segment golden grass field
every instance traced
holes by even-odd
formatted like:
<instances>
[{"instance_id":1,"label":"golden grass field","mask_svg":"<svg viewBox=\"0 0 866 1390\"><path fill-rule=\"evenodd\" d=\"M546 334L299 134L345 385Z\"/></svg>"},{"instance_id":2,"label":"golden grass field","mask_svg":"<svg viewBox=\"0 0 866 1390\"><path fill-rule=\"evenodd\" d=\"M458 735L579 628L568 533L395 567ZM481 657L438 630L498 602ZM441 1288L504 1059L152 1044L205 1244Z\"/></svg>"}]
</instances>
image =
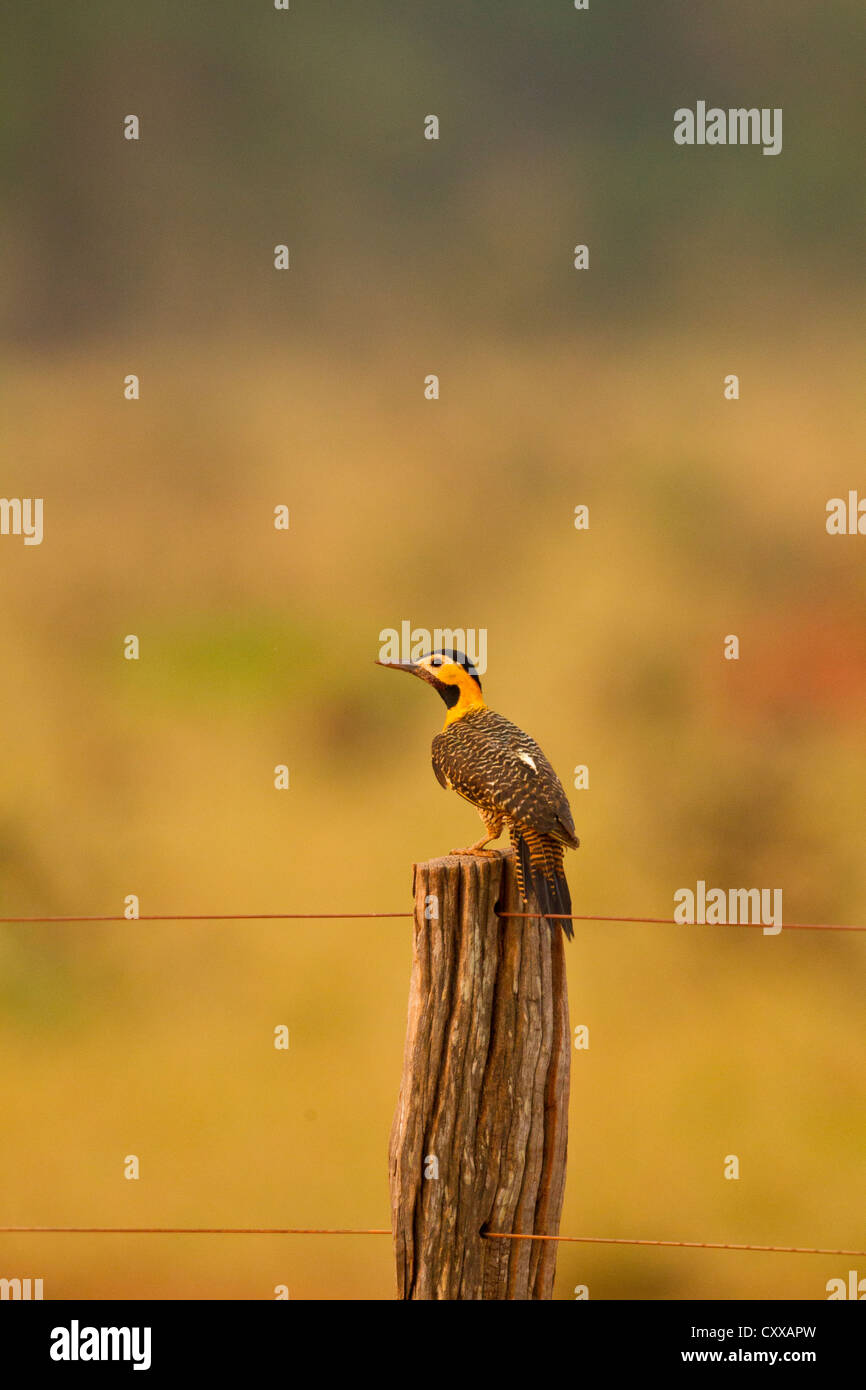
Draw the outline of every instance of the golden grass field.
<instances>
[{"instance_id":1,"label":"golden grass field","mask_svg":"<svg viewBox=\"0 0 866 1390\"><path fill-rule=\"evenodd\" d=\"M401 623L488 629L488 701L536 736L569 789L575 764L590 766L590 790L570 792L581 848L567 863L576 912L671 917L674 889L695 884L782 887L788 921L865 922L863 539L825 534L825 502L855 486L855 331L837 304L823 323L739 340L735 353L664 325L642 338L470 336L447 351L441 401L425 402L415 358L372 342L362 350L193 335L138 343L143 399L122 400L129 349L115 341L5 363L2 438L5 494L45 497L45 542L34 548L4 537L0 643L5 742L0 798L0 914L119 913L129 892L147 913L409 910L412 864L477 837L473 810L435 784L428 751L443 714L432 693L376 669L379 631ZM408 920L13 926L0 927L1 1224L387 1226L387 1133L399 1084L411 950ZM864 1248L863 935L592 923L579 926L567 952L572 1023L589 1025L591 1047L574 1055L564 1233ZM281 1282L295 1299L393 1298L392 1252L388 1237L26 1236L3 1238L0 1274L44 1276L46 1298L268 1298ZM846 1258L563 1245L556 1296L587 1283L592 1298L819 1298ZM722 377L737 369L743 397L725 402ZM722 660L724 634L740 635L740 662ZM276 503L292 508L287 534L271 526ZM141 660L122 660L127 633L140 636ZM273 790L275 764L289 764L290 791ZM575 504L590 505L590 530L574 531ZM128 1153L140 1156L141 1180L123 1180ZM728 1153L740 1156L740 1181L722 1178ZM290 1027L289 1052L271 1046L278 1023Z\"/></svg>"}]
</instances>

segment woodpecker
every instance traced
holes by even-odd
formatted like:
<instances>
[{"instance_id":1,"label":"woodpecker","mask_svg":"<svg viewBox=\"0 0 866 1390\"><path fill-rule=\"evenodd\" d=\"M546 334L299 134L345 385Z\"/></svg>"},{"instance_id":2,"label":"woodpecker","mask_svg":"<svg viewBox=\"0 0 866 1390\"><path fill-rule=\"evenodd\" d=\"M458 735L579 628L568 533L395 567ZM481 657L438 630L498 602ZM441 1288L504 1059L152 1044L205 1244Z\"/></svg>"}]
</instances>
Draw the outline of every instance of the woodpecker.
<instances>
[{"instance_id":1,"label":"woodpecker","mask_svg":"<svg viewBox=\"0 0 866 1390\"><path fill-rule=\"evenodd\" d=\"M479 674L472 661L456 649L432 651L411 662L377 662L389 669L408 672L429 684L439 693L447 708L445 726L432 742L432 766L440 785L461 795L478 809L487 833L476 843L452 854L495 856L486 846L507 828L515 851L516 876L521 899L526 903L526 886L531 884L543 914L571 914L571 898L563 867L564 847L579 847L569 803L560 781L538 744L518 727L486 706ZM573 936L571 921L561 920L567 939Z\"/></svg>"}]
</instances>

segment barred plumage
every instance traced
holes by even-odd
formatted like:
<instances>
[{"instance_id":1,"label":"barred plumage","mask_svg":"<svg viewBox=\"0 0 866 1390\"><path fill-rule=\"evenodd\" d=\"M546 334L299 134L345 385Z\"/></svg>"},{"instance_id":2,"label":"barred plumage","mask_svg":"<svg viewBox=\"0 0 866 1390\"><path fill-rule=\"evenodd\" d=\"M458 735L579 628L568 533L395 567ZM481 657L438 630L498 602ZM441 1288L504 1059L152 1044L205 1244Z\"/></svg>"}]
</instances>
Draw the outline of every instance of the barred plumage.
<instances>
[{"instance_id":1,"label":"barred plumage","mask_svg":"<svg viewBox=\"0 0 866 1390\"><path fill-rule=\"evenodd\" d=\"M564 847L579 847L571 811L560 780L537 743L513 723L488 708L482 699L480 678L472 663L460 652L433 652L412 663L386 663L415 674L434 686L448 707L445 729L432 740L432 764L440 784L457 792L478 808L487 832L485 838L461 853L490 853L483 848L507 826L514 847L518 887L525 902L527 885L531 883L543 914L571 914L571 899L563 867ZM566 937L574 935L570 921L561 921Z\"/></svg>"}]
</instances>

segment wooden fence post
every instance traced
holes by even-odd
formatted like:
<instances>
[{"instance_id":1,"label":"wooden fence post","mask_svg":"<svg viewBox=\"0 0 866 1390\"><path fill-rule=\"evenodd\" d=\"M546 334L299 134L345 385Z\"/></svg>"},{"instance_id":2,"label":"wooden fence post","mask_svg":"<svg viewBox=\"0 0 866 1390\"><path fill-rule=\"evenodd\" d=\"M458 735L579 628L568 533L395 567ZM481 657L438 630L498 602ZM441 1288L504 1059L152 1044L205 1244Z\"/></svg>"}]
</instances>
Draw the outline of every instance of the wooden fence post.
<instances>
[{"instance_id":1,"label":"wooden fence post","mask_svg":"<svg viewBox=\"0 0 866 1390\"><path fill-rule=\"evenodd\" d=\"M570 1058L570 1036L562 930L538 918L499 918L495 913L527 911L518 897L511 853L492 859L450 856L415 865L414 949L402 1081L390 1139L390 1184L399 1298L404 1299L503 1300L550 1299L558 1246L553 1242L485 1238L482 1230L557 1235L564 1191Z\"/></svg>"}]
</instances>

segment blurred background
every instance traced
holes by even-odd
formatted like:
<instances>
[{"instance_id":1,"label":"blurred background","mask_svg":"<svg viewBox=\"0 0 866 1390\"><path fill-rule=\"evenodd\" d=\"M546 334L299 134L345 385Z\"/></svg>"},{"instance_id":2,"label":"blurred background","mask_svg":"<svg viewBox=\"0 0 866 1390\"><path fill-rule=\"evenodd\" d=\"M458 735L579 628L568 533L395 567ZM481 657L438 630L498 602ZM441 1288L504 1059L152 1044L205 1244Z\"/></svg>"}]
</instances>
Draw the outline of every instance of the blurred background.
<instances>
[{"instance_id":1,"label":"blurred background","mask_svg":"<svg viewBox=\"0 0 866 1390\"><path fill-rule=\"evenodd\" d=\"M478 836L475 811L436 785L428 753L443 712L433 693L375 668L381 630L401 625L486 628L488 701L538 738L569 790L582 848L568 860L576 912L670 917L677 887L782 887L787 921L866 922L864 539L826 535L825 503L863 482L860 385L863 101L855 56L863 9L847 0L666 4L382 3L188 4L48 0L3 16L2 495L44 498L44 544L0 537L0 682L5 740L0 787L0 914L114 914L136 892L144 914L409 910L413 864ZM387 1226L387 1136L400 1078L411 951L410 922L401 920L13 926L0 927L0 1224ZM590 1051L574 1053L568 1187L565 1234L864 1247L863 935L584 923L568 951L571 1022L590 1027ZM46 1298L270 1298L279 1282L297 1299L393 1298L393 1257L388 1237L28 1237L0 1239L0 1276L44 1277ZM587 1283L592 1298L816 1298L856 1260L822 1257L563 1245L556 1296ZM673 110L698 102L784 109L784 152L674 145ZM740 636L740 661L722 660L727 633ZM575 244L590 246L590 270L572 269ZM141 400L123 399L126 374L140 375ZM273 246L285 242L292 269L275 272ZM726 374L740 375L740 401L723 399ZM128 113L142 122L138 143L121 137ZM290 766L290 791L272 787L277 763ZM428 113L442 122L438 143L422 138ZM590 530L574 530L575 505L590 506ZM275 1025L290 1028L289 1052L274 1051ZM441 399L424 400L427 374L440 375ZM289 532L272 527L278 503L291 509ZM589 790L573 790L575 765L589 766ZM135 1153L142 1178L124 1180L124 1156ZM740 1181L722 1178L730 1153L740 1157ZM131 632L142 659L122 659Z\"/></svg>"}]
</instances>

